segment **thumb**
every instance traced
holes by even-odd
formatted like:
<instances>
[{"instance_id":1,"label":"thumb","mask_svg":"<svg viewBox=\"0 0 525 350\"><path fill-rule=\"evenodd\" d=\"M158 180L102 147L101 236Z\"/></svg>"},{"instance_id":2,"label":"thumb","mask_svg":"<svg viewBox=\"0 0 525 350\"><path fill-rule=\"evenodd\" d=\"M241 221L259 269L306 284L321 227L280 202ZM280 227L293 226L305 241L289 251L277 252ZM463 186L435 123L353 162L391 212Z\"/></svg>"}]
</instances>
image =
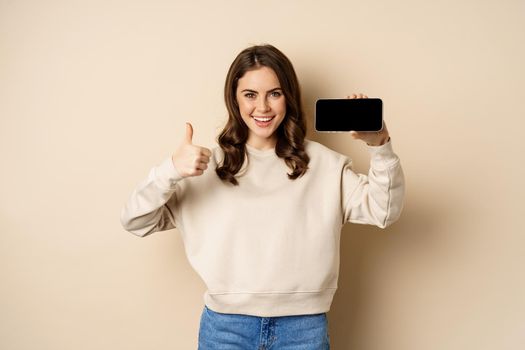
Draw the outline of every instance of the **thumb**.
<instances>
[{"instance_id":1,"label":"thumb","mask_svg":"<svg viewBox=\"0 0 525 350\"><path fill-rule=\"evenodd\" d=\"M186 125L186 131L185 142L188 144L192 144L193 130L193 128L191 124L187 122Z\"/></svg>"}]
</instances>

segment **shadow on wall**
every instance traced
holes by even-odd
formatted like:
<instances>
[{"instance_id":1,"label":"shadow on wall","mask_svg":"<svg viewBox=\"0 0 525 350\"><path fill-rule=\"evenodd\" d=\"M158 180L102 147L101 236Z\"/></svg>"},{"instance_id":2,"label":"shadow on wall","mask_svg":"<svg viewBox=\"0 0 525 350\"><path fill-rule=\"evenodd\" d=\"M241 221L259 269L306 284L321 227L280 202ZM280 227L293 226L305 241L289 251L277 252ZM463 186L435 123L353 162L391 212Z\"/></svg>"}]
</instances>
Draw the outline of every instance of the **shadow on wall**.
<instances>
[{"instance_id":1,"label":"shadow on wall","mask_svg":"<svg viewBox=\"0 0 525 350\"><path fill-rule=\"evenodd\" d=\"M340 265L338 288L329 315L330 338L335 349L367 349L367 344L374 336L374 330L378 330L375 322L382 317L382 309L391 305L403 305L407 299L406 293L415 284L426 283L417 278L432 278L430 263L449 254L452 247L448 246L447 232L442 217L454 220L457 215L445 202L428 200L426 196L419 193L412 197L412 193L407 192L404 209L401 218L389 227L383 230L374 226L366 225L346 224L341 232ZM390 323L395 316L391 310L388 316ZM399 315L400 320L407 315ZM409 285L402 285L407 281Z\"/></svg>"}]
</instances>

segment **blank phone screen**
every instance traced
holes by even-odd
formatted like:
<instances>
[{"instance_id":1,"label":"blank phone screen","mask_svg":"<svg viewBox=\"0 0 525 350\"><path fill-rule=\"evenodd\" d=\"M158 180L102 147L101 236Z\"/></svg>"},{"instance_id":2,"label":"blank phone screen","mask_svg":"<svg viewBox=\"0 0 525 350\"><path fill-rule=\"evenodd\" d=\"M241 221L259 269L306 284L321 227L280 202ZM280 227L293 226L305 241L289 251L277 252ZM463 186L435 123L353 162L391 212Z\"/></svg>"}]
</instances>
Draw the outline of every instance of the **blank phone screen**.
<instances>
[{"instance_id":1,"label":"blank phone screen","mask_svg":"<svg viewBox=\"0 0 525 350\"><path fill-rule=\"evenodd\" d=\"M354 131L378 131L382 129L382 100L378 98L363 98L361 99L320 99L316 101L315 116L315 129L322 132L339 131L343 132Z\"/></svg>"}]
</instances>

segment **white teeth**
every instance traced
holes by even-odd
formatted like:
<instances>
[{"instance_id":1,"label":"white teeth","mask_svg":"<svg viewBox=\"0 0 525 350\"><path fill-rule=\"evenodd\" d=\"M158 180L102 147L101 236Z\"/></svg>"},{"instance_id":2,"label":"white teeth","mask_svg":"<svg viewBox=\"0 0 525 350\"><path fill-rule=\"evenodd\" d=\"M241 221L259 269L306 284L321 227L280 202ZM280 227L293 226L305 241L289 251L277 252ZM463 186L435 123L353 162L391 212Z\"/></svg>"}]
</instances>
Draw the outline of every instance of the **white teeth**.
<instances>
[{"instance_id":1,"label":"white teeth","mask_svg":"<svg viewBox=\"0 0 525 350\"><path fill-rule=\"evenodd\" d=\"M274 118L272 117L265 118L259 117L252 117L256 120L260 122L266 122L271 120L272 119Z\"/></svg>"}]
</instances>

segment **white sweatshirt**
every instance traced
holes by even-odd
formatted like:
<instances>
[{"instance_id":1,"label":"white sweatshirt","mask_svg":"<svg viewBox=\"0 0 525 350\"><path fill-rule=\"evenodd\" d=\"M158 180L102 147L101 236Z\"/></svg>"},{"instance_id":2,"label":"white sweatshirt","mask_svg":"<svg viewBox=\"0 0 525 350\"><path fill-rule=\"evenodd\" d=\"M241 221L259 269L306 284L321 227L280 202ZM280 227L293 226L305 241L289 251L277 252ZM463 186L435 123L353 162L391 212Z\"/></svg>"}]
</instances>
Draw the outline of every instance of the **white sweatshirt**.
<instances>
[{"instance_id":1,"label":"white sweatshirt","mask_svg":"<svg viewBox=\"0 0 525 350\"><path fill-rule=\"evenodd\" d=\"M402 211L404 192L404 178L399 159L393 152L391 142L375 147L368 147L371 157L371 166L368 176L354 173L349 158L311 140L305 140L305 149L310 158L309 169L302 177L291 181L286 174L291 171L273 150L259 150L247 145L247 159L237 176L239 187L223 181L215 174L216 165L224 159L220 147L214 147L208 168L201 176L181 178L174 167L170 157L151 170L148 176L133 192L121 212L121 223L126 230L138 236L145 236L154 232L177 228L182 237L188 261L209 289L204 294L204 303L215 312L245 314L263 317L323 313L329 310L337 285L339 269L340 235L343 224L347 222L375 225L384 228L396 220Z\"/></svg>"}]
</instances>

